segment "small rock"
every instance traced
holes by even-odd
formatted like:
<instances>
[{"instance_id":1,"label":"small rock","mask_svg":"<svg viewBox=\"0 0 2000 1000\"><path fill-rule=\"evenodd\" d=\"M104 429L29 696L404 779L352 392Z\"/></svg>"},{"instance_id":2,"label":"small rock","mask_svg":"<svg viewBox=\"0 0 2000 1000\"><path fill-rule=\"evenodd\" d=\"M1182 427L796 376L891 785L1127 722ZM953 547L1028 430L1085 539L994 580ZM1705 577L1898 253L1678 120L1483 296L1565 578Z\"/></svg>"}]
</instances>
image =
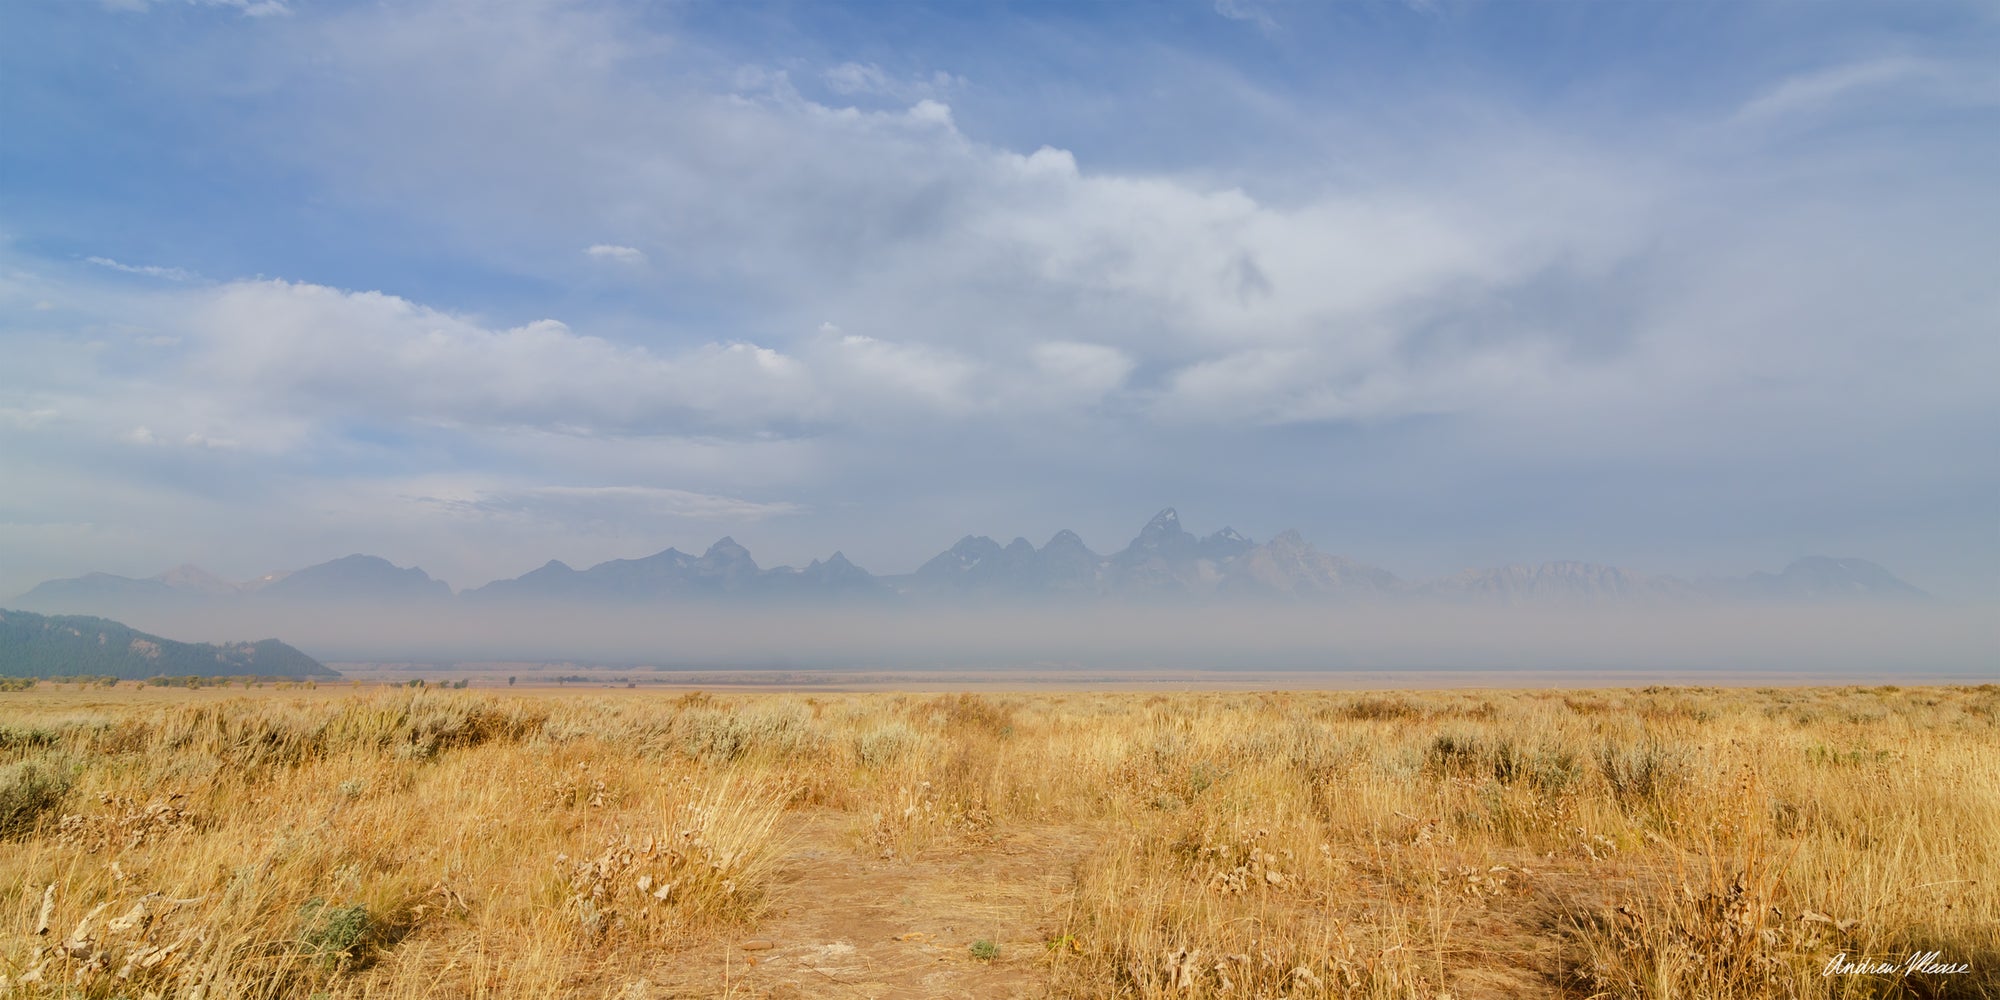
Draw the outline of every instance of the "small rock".
<instances>
[{"instance_id":1,"label":"small rock","mask_svg":"<svg viewBox=\"0 0 2000 1000\"><path fill-rule=\"evenodd\" d=\"M761 951L773 949L774 944L771 940L765 939L753 939L743 942L741 948L746 951Z\"/></svg>"}]
</instances>

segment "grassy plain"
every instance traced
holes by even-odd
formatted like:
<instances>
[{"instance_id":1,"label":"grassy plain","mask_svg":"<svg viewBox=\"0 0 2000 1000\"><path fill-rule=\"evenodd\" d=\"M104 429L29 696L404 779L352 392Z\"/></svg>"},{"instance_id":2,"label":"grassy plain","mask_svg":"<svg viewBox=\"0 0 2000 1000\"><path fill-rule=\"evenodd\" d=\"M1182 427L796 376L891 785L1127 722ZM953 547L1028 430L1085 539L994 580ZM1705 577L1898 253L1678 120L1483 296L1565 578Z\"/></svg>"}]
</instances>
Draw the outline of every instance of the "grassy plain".
<instances>
[{"instance_id":1,"label":"grassy plain","mask_svg":"<svg viewBox=\"0 0 2000 1000\"><path fill-rule=\"evenodd\" d=\"M0 995L64 997L456 997L877 996L1862 998L2000 996L2000 687L1468 691L1391 693L872 693L448 692L342 685L221 691L46 684L0 695ZM1835 956L1896 964L1935 951L1931 971L1824 975Z\"/></svg>"}]
</instances>

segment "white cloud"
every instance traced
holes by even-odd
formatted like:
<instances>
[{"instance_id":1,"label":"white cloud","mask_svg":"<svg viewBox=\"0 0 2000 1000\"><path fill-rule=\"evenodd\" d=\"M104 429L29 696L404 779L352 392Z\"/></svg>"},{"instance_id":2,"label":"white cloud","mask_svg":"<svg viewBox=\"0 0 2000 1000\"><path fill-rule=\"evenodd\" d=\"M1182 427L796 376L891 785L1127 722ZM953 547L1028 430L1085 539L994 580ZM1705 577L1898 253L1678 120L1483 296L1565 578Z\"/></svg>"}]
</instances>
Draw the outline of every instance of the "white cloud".
<instances>
[{"instance_id":1,"label":"white cloud","mask_svg":"<svg viewBox=\"0 0 2000 1000\"><path fill-rule=\"evenodd\" d=\"M484 519L529 519L571 524L581 521L646 521L660 518L747 523L769 518L797 515L808 510L799 504L781 501L758 501L674 488L628 485L624 486L544 486L458 489L444 496L415 496L410 499L456 517Z\"/></svg>"},{"instance_id":2,"label":"white cloud","mask_svg":"<svg viewBox=\"0 0 2000 1000\"><path fill-rule=\"evenodd\" d=\"M948 72L936 71L926 76L894 77L874 63L843 62L827 69L821 75L829 90L844 97L881 97L911 103L927 99L943 99L964 85L964 80Z\"/></svg>"},{"instance_id":3,"label":"white cloud","mask_svg":"<svg viewBox=\"0 0 2000 1000\"><path fill-rule=\"evenodd\" d=\"M202 433L191 432L185 435L182 440L182 444L187 447L223 451L234 451L241 447L241 443L231 438L210 436Z\"/></svg>"},{"instance_id":4,"label":"white cloud","mask_svg":"<svg viewBox=\"0 0 2000 1000\"><path fill-rule=\"evenodd\" d=\"M1032 463L1059 449L1178 449L1188 422L1236 442L1184 464L1285 460L1259 427L1447 414L1458 421L1415 421L1497 465L1519 456L1706 461L1844 442L1861 453L1883 425L1948 437L1991 426L1991 284L1972 263L1992 259L1990 181L1913 124L1908 146L1829 134L1809 152L1681 109L1614 128L1460 92L1445 109L1401 93L1340 103L1245 90L1227 99L1282 124L1244 143L1189 129L1170 167L1143 167L1153 141L1112 130L1075 151L1035 145L1133 93L1075 79L1076 93L1003 79L959 101L960 80L861 63L739 67L740 50L662 34L628 7L533 1L473 5L420 2L302 8L283 36L216 75L313 95L312 111L230 118L232 155L261 159L332 208L390 206L462 273L522 274L543 289L575 281L584 262L649 265L612 303L560 297L560 320L486 319L407 297L260 280L179 289L111 279L47 291L28 282L0 305L52 302L37 349L68 352L60 380L42 363L0 366L0 380L63 382L7 401L22 412L59 411L36 435L91 434L99 444L144 426L158 442L225 441L249 454L376 459L396 448L342 440L355 424L416 436L410 454L499 454L561 482L642 483L715 495L811 495L873 451L931 464L1016 441ZM1771 83L1735 119L1757 124L1875 101L1991 100L1991 71L1893 53ZM1219 13L1267 26L1283 8L1226 0ZM219 462L245 457L196 447L154 451L150 459ZM1045 129L1017 102L1076 101ZM98 258L98 267L167 279L194 274ZM111 321L142 325L160 349L136 352ZM479 488L509 497L532 487L508 482ZM664 464L678 473L659 481L633 473ZM1842 155L1871 169L1837 175Z\"/></svg>"},{"instance_id":5,"label":"white cloud","mask_svg":"<svg viewBox=\"0 0 2000 1000\"><path fill-rule=\"evenodd\" d=\"M1254 0L1214 0L1213 7L1216 12L1223 17L1231 20L1251 23L1267 33L1275 32L1280 27L1264 5Z\"/></svg>"},{"instance_id":6,"label":"white cloud","mask_svg":"<svg viewBox=\"0 0 2000 1000\"><path fill-rule=\"evenodd\" d=\"M1113 401L1115 413L1270 424L1486 412L1526 388L1608 378L1643 345L1636 318L1605 325L1535 317L1535 296L1570 294L1658 249L1697 205L1728 197L1686 167L1544 130L1522 120L1365 140L1341 175L1266 188L1201 175L1103 168L1053 146L1025 153L981 142L956 126L942 77L903 78L871 62L844 62L817 71L833 93L906 102L874 111L819 103L797 92L786 70L752 66L703 77L658 73L662 51L696 66L705 57L612 9L537 2L498 6L467 22L448 6L421 4L336 12L315 33L344 84L309 131L274 122L267 137L337 194L404 205L434 231L463 235L470 254L525 231L606 262L644 262L734 309L729 328L593 335L587 318L500 328L398 299L303 285L229 284L209 307L206 334L183 334L194 366L275 412L326 415L344 406L445 426L567 429L587 432L776 434L881 422L914 412L973 420ZM1745 113L1772 115L1929 72L1919 60L1886 59L1781 83ZM1266 8L1235 0L1218 12L1255 23ZM646 247L592 242L610 231ZM811 332L829 314L843 331Z\"/></svg>"},{"instance_id":7,"label":"white cloud","mask_svg":"<svg viewBox=\"0 0 2000 1000\"><path fill-rule=\"evenodd\" d=\"M593 244L584 251L586 255L596 259L608 260L628 264L638 264L647 262L648 258L644 252L636 248L625 246L606 244Z\"/></svg>"},{"instance_id":8,"label":"white cloud","mask_svg":"<svg viewBox=\"0 0 2000 1000\"><path fill-rule=\"evenodd\" d=\"M131 265L101 256L85 257L86 262L101 267L125 273L153 277L163 278L174 281L187 281L193 278L193 274L181 268L152 265Z\"/></svg>"},{"instance_id":9,"label":"white cloud","mask_svg":"<svg viewBox=\"0 0 2000 1000\"><path fill-rule=\"evenodd\" d=\"M747 344L713 344L671 357L581 334L552 319L499 330L393 296L279 281L249 281L223 285L199 303L190 319L189 375L270 410L322 419L362 416L445 425L559 427L585 432L664 432L709 426L746 428L771 420L811 419L814 401L804 369L778 352Z\"/></svg>"},{"instance_id":10,"label":"white cloud","mask_svg":"<svg viewBox=\"0 0 2000 1000\"><path fill-rule=\"evenodd\" d=\"M206 411L206 424L174 429L172 436L198 436L211 447L290 448L302 429L361 422L417 425L483 433L523 427L579 435L763 434L898 421L910 413L968 419L1033 400L1038 408L1084 405L1117 388L1135 362L1117 347L1063 342L1046 343L1007 363L982 359L939 345L853 334L827 323L788 349L741 341L715 341L667 352L587 335L553 319L500 329L386 294L274 280L233 282L187 293L158 310L181 329L175 365L148 377L152 392L189 401L159 419L187 421ZM268 431L251 440L213 430L234 422ZM292 427L292 437L274 436L278 427Z\"/></svg>"},{"instance_id":11,"label":"white cloud","mask_svg":"<svg viewBox=\"0 0 2000 1000\"><path fill-rule=\"evenodd\" d=\"M845 95L886 93L890 88L890 80L878 65L847 62L835 66L825 71L824 76L829 87L837 93Z\"/></svg>"},{"instance_id":12,"label":"white cloud","mask_svg":"<svg viewBox=\"0 0 2000 1000\"><path fill-rule=\"evenodd\" d=\"M1057 392L1076 395L1094 402L1122 388L1136 366L1135 360L1125 351L1106 345L1066 341L1050 341L1034 345L1030 350L1030 359L1047 386Z\"/></svg>"},{"instance_id":13,"label":"white cloud","mask_svg":"<svg viewBox=\"0 0 2000 1000\"><path fill-rule=\"evenodd\" d=\"M1905 57L1889 57L1849 63L1787 78L1742 106L1735 115L1738 121L1751 122L1787 115L1807 113L1818 110L1854 94L1885 88L1919 78L1936 78L1940 68L1923 60Z\"/></svg>"},{"instance_id":14,"label":"white cloud","mask_svg":"<svg viewBox=\"0 0 2000 1000\"><path fill-rule=\"evenodd\" d=\"M324 24L323 41L356 89L326 106L324 135L278 132L286 147L344 167L327 184L394 201L484 245L520 228L568 235L592 260L653 264L722 300L747 303L742 327L607 340L554 321L501 329L399 299L300 285L236 283L223 287L187 346L197 368L276 411L298 414L358 406L442 426L529 427L600 433L793 433L801 428L868 424L915 411L968 420L1121 400L1117 413L1269 424L1481 412L1523 387L1601 376L1631 330L1576 330L1513 317L1511 303L1553 282L1586 283L1648 246L1689 195L1687 178L1623 155L1518 126L1412 140L1406 158L1278 197L1200 177L1091 167L1063 148L1017 153L964 135L940 95L955 78L900 79L874 63L844 62L819 72L832 92L909 102L879 111L830 106L800 95L785 70L745 67L721 93L653 76L658 40L616 10L531 3L498 8L455 31L450 10L427 4L343 13ZM1758 106L1762 115L1919 72L1918 63L1890 61L1781 85ZM630 234L650 250L590 240L608 230ZM1465 331L1450 351L1427 347L1439 328ZM1255 22L1265 8L1237 1L1219 12ZM809 332L821 315L841 316L843 331ZM498 231L488 206L520 204ZM368 88L397 80L394 101Z\"/></svg>"},{"instance_id":15,"label":"white cloud","mask_svg":"<svg viewBox=\"0 0 2000 1000\"><path fill-rule=\"evenodd\" d=\"M1072 152L1047 146L1026 154L981 143L961 132L935 78L918 88L869 62L842 63L821 71L831 91L906 102L878 111L826 105L801 96L784 70L748 67L721 93L658 79L648 31L611 10L524 3L461 26L427 5L344 15L331 22L327 47L358 89L328 106L322 134L283 135L308 171L323 159L347 164L328 184L406 205L482 245L520 229L575 234L597 259L629 259L594 236L611 230L641 238L656 269L698 284L716 300L745 303L759 345L800 363L794 419L824 419L898 398L950 412L989 412L1004 397L1019 406L1024 379L1049 379L1029 353L1041 341L1086 341L1122 352L1133 371L1174 371L1258 349L1303 351L1327 375L1353 382L1396 365L1407 326L1442 308L1521 282L1550 267L1613 257L1637 239L1658 191L1648 178L1602 158L1505 134L1424 162L1467 166L1386 173L1377 183L1307 188L1281 200L1203 178L1086 168ZM651 361L714 350L700 340L750 337L697 332L675 348L655 347ZM803 333L828 314L865 342L818 341ZM490 204L521 205L497 230ZM504 125L484 108L491 99L508 103ZM400 80L392 100L369 85Z\"/></svg>"},{"instance_id":16,"label":"white cloud","mask_svg":"<svg viewBox=\"0 0 2000 1000\"><path fill-rule=\"evenodd\" d=\"M243 447L239 441L226 437L218 437L199 432L190 432L180 435L177 440L146 425L138 425L118 437L123 443L143 447L171 447L175 445L186 448L213 451L235 451Z\"/></svg>"},{"instance_id":17,"label":"white cloud","mask_svg":"<svg viewBox=\"0 0 2000 1000\"><path fill-rule=\"evenodd\" d=\"M245 16L260 17L292 13L286 0L183 0L187 5L234 9ZM159 4L169 2L169 0L99 0L106 9L134 12L144 12Z\"/></svg>"},{"instance_id":18,"label":"white cloud","mask_svg":"<svg viewBox=\"0 0 2000 1000\"><path fill-rule=\"evenodd\" d=\"M890 342L863 335L845 334L829 324L821 326L821 336L811 354L829 378L849 390L845 399L857 407L867 407L903 398L945 413L963 412L976 406L974 381L979 373L978 365L947 351L918 344Z\"/></svg>"},{"instance_id":19,"label":"white cloud","mask_svg":"<svg viewBox=\"0 0 2000 1000\"><path fill-rule=\"evenodd\" d=\"M59 414L57 410L46 408L29 409L16 407L0 407L0 425L6 425L21 430L33 430L58 418Z\"/></svg>"}]
</instances>

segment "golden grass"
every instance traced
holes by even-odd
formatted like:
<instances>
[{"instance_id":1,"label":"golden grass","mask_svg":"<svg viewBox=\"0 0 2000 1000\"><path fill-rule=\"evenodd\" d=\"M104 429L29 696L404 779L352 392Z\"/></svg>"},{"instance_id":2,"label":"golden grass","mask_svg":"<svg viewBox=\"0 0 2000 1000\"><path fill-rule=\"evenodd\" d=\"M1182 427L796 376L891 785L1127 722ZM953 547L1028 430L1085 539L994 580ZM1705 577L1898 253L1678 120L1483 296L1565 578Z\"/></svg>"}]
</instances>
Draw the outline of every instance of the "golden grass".
<instances>
[{"instance_id":1,"label":"golden grass","mask_svg":"<svg viewBox=\"0 0 2000 1000\"><path fill-rule=\"evenodd\" d=\"M800 870L836 857L867 867L872 904L925 891L912 866L943 858L975 866L1002 846L1020 863L980 877L975 908L949 958L1017 994L1075 997L1924 997L2000 995L2000 687L1332 694L704 695L516 696L378 688L232 692L102 689L46 684L0 696L0 995L86 997L597 997L782 993L740 941L786 927L784 913L861 905L855 898L819 898ZM1822 975L1835 956L1895 963L1925 951L1968 971Z\"/></svg>"}]
</instances>

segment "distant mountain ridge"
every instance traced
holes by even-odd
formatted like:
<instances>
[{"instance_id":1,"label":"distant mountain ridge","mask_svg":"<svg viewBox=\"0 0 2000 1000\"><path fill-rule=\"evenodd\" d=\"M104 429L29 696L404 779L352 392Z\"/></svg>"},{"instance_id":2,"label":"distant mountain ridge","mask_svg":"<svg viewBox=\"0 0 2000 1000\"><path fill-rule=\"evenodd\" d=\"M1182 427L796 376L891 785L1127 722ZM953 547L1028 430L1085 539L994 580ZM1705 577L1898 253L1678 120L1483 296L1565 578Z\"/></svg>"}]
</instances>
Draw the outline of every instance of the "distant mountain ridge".
<instances>
[{"instance_id":1,"label":"distant mountain ridge","mask_svg":"<svg viewBox=\"0 0 2000 1000\"><path fill-rule=\"evenodd\" d=\"M1385 569L1319 550L1292 529L1260 544L1229 527L1198 537L1185 529L1171 506L1157 513L1124 548L1104 556L1090 549L1074 531L1060 530L1039 548L1020 536L1005 545L986 535L968 535L909 574L877 576L837 553L803 567L760 567L746 548L725 536L696 557L671 547L649 556L606 561L579 571L555 559L520 576L458 593L418 568L402 568L376 556L355 555L238 585L185 565L144 581L100 573L39 584L15 602L38 610L100 612L132 607L160 610L243 602L295 605L389 604L417 608L449 601L488 605L566 603L610 605L709 601L758 603L1036 601L1096 600L1145 602L1426 600L1510 606L1649 603L1919 601L1929 596L1866 559L1802 557L1780 572L1692 581L1572 560L1476 569L1432 581L1403 581Z\"/></svg>"},{"instance_id":2,"label":"distant mountain ridge","mask_svg":"<svg viewBox=\"0 0 2000 1000\"><path fill-rule=\"evenodd\" d=\"M419 568L400 568L379 557L356 554L296 571L277 578L257 591L264 599L344 602L353 601L378 601L399 602L449 599L453 594L448 584L432 578Z\"/></svg>"},{"instance_id":3,"label":"distant mountain ridge","mask_svg":"<svg viewBox=\"0 0 2000 1000\"><path fill-rule=\"evenodd\" d=\"M81 676L144 679L160 676L334 678L340 675L294 647L274 639L222 644L184 643L141 632L117 622L90 616L46 616L17 610L0 610L0 677L28 677L47 678Z\"/></svg>"},{"instance_id":4,"label":"distant mountain ridge","mask_svg":"<svg viewBox=\"0 0 2000 1000\"><path fill-rule=\"evenodd\" d=\"M1646 575L1621 568L1574 561L1554 561L1532 566L1518 565L1467 571L1447 578L1422 584L1419 590L1430 595L1455 599L1490 598L1511 604L1597 600L1620 601L1645 600L1688 600L1703 597L1701 588L1672 577Z\"/></svg>"},{"instance_id":5,"label":"distant mountain ridge","mask_svg":"<svg viewBox=\"0 0 2000 1000\"><path fill-rule=\"evenodd\" d=\"M888 597L889 591L878 579L836 552L824 562L815 560L802 570L784 566L767 569L759 567L747 549L726 536L697 557L670 548L645 558L605 561L580 572L557 560L521 576L461 593L463 600L493 603L556 600L582 600L611 603L673 599L710 599L813 596Z\"/></svg>"}]
</instances>

